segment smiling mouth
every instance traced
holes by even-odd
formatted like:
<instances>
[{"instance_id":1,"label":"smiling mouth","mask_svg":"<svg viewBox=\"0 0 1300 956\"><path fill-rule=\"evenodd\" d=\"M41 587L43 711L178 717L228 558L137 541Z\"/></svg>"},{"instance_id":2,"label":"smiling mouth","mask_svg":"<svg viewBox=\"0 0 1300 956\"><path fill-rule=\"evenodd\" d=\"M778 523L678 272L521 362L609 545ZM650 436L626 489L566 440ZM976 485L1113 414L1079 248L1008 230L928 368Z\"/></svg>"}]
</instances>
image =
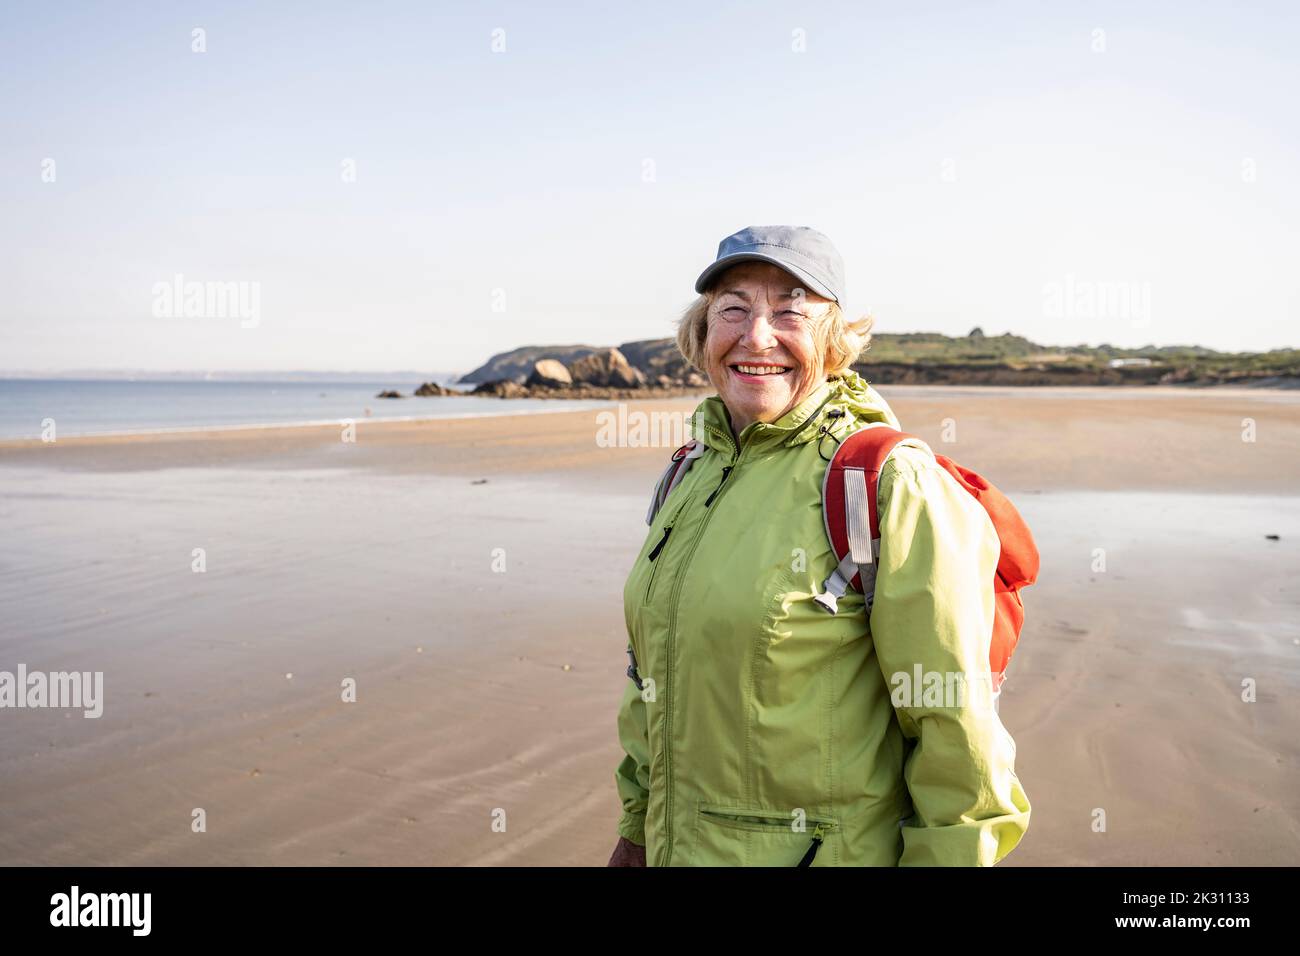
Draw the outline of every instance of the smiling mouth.
<instances>
[{"instance_id":1,"label":"smiling mouth","mask_svg":"<svg viewBox=\"0 0 1300 956\"><path fill-rule=\"evenodd\" d=\"M792 371L792 367L768 363L753 364L749 363L736 363L729 365L730 370L742 380L757 380L761 378L777 378Z\"/></svg>"}]
</instances>

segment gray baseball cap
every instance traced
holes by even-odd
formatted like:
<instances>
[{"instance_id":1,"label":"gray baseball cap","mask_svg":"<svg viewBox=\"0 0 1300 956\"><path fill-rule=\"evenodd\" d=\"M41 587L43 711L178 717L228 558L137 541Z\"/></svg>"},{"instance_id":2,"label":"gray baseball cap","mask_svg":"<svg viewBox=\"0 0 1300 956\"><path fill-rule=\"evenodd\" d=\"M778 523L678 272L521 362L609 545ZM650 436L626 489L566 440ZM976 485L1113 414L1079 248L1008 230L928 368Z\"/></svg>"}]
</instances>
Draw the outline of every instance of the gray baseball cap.
<instances>
[{"instance_id":1,"label":"gray baseball cap","mask_svg":"<svg viewBox=\"0 0 1300 956\"><path fill-rule=\"evenodd\" d=\"M694 286L696 293L703 293L720 272L741 261L757 260L770 262L793 274L813 292L842 304L845 285L843 258L824 234L805 226L772 225L747 227L724 239L719 245L716 260L701 273Z\"/></svg>"}]
</instances>

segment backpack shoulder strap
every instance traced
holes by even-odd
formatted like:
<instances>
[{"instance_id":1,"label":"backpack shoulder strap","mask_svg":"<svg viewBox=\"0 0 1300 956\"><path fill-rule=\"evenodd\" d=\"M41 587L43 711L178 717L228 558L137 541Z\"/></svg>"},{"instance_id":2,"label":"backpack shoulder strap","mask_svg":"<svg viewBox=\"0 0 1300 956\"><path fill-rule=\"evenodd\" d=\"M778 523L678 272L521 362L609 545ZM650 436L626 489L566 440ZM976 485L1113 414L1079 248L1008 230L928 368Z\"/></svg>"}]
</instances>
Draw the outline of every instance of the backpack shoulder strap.
<instances>
[{"instance_id":1,"label":"backpack shoulder strap","mask_svg":"<svg viewBox=\"0 0 1300 956\"><path fill-rule=\"evenodd\" d=\"M670 462L656 484L646 516L646 525L652 525L656 515L669 495L681 482L694 460L702 455L708 447L704 443L693 439L676 450L673 454Z\"/></svg>"},{"instance_id":2,"label":"backpack shoulder strap","mask_svg":"<svg viewBox=\"0 0 1300 956\"><path fill-rule=\"evenodd\" d=\"M823 584L824 593L813 597L816 603L831 614L838 612L837 599L853 588L866 596L868 608L874 595L874 583L880 544L879 519L877 505L879 476L885 462L900 444L919 447L932 454L927 444L915 435L894 429L883 423L871 423L852 433L839 444L825 471L823 482L823 516L828 539L839 564Z\"/></svg>"}]
</instances>

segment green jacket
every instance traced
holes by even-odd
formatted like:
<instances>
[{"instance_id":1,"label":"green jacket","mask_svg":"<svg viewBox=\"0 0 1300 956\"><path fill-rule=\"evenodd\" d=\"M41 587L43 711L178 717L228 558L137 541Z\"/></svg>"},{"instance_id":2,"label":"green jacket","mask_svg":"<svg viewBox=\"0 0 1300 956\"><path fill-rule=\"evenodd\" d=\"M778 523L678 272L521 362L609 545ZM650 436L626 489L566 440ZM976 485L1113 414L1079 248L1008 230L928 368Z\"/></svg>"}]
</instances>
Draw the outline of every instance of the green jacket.
<instances>
[{"instance_id":1,"label":"green jacket","mask_svg":"<svg viewBox=\"0 0 1300 956\"><path fill-rule=\"evenodd\" d=\"M878 498L882 539L871 619L861 595L850 590L832 616L811 601L837 563L826 537L821 500L823 472L835 442L816 433L825 422L838 439L870 420L900 426L886 402L855 372L829 381L775 423L752 422L734 441L725 407L717 395L702 401L692 418L694 434L710 446L658 511L624 588L625 622L644 690L628 679L616 723L625 754L614 774L623 809L617 833L647 848L647 865L797 865L818 834L822 839L812 865L993 865L1014 848L1028 827L1031 807L1013 768L1015 745L994 709L969 692L963 702L908 693L898 674L987 675L998 540L986 511L921 448L899 446L882 469ZM826 417L835 406L848 413L837 419Z\"/></svg>"}]
</instances>

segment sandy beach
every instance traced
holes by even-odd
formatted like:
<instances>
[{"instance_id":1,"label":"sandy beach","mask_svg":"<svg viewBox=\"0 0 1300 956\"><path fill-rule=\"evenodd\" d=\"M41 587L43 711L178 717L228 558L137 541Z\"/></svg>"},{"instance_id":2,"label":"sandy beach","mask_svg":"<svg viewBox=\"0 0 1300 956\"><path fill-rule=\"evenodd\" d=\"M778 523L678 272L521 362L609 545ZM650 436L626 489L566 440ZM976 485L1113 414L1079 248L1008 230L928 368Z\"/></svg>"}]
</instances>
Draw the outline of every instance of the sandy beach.
<instances>
[{"instance_id":1,"label":"sandy beach","mask_svg":"<svg viewBox=\"0 0 1300 956\"><path fill-rule=\"evenodd\" d=\"M103 671L103 717L52 709L0 710L0 864L604 865L615 840L616 705L626 680L621 585L644 537L647 497L671 449L601 444L601 409L398 423L358 422L353 442L335 425L0 443L0 669ZM908 429L1009 492L1035 532L1044 563L1039 584L1025 592L1027 625L1000 705L1033 812L1029 833L1003 865L1275 865L1300 863L1300 392L1252 390L879 387ZM683 417L698 398L628 404L624 413ZM1244 680L1257 688L1254 702L1241 700Z\"/></svg>"}]
</instances>

